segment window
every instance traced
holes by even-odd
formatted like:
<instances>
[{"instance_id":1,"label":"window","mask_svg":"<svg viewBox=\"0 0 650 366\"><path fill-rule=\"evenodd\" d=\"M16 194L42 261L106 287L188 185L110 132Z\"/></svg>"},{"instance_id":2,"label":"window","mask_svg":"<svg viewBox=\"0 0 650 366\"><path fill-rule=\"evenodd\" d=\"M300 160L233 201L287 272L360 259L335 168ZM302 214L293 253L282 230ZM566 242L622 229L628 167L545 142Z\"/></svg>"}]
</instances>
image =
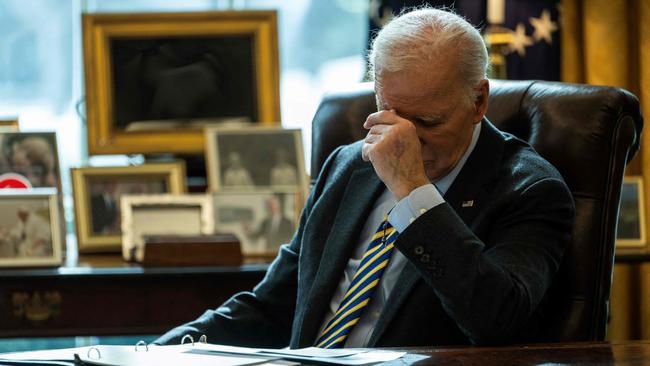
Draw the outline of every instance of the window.
<instances>
[{"instance_id":1,"label":"window","mask_svg":"<svg viewBox=\"0 0 650 366\"><path fill-rule=\"evenodd\" d=\"M333 1L303 0L284 1L280 0L131 0L2 0L0 4L0 32L3 36L0 45L0 118L19 116L22 131L56 131L61 162L64 202L68 232L72 231L72 205L69 168L88 162L84 125L83 66L81 43L81 13L87 12L206 11L236 9L277 9L281 68L281 100L282 122L285 127L302 129L307 166L309 170L311 143L311 120L323 93L328 90L359 82L363 77L368 28L368 0L337 0ZM126 161L125 157L103 158L96 159L106 162Z\"/></svg>"}]
</instances>

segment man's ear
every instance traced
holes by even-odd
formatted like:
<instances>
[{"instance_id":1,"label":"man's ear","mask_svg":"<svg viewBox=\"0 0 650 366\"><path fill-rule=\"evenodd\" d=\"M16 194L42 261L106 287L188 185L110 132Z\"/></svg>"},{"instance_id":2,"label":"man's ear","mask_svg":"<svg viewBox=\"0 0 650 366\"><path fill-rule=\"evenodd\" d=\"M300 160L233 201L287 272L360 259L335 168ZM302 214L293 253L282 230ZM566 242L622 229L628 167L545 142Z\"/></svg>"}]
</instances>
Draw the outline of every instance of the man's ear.
<instances>
[{"instance_id":1,"label":"man's ear","mask_svg":"<svg viewBox=\"0 0 650 366\"><path fill-rule=\"evenodd\" d=\"M474 119L474 123L479 123L484 117L488 107L489 87L489 81L486 79L482 79L479 83L475 90L477 91L476 98L474 101L474 108L475 112Z\"/></svg>"}]
</instances>

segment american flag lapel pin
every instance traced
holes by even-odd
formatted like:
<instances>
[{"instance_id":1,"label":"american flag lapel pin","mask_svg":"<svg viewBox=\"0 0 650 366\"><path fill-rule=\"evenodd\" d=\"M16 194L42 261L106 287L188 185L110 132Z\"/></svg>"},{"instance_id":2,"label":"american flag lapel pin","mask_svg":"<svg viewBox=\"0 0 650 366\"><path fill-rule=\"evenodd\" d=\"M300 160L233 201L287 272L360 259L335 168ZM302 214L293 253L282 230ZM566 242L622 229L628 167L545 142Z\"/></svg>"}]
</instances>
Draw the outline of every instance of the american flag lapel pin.
<instances>
[{"instance_id":1,"label":"american flag lapel pin","mask_svg":"<svg viewBox=\"0 0 650 366\"><path fill-rule=\"evenodd\" d=\"M474 203L474 200L466 200L468 201L463 201L461 207L465 208L469 207L473 207Z\"/></svg>"}]
</instances>

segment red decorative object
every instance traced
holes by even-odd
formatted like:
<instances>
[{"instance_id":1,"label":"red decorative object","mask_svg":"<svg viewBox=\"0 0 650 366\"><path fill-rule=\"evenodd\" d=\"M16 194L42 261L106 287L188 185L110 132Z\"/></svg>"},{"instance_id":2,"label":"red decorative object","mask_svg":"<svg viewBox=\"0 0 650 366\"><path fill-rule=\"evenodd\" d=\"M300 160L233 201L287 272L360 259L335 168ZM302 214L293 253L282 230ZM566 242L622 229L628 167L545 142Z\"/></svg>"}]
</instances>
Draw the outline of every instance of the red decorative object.
<instances>
[{"instance_id":1,"label":"red decorative object","mask_svg":"<svg viewBox=\"0 0 650 366\"><path fill-rule=\"evenodd\" d=\"M7 188L18 189L33 188L27 178L22 175L14 173L8 173L0 175L0 189Z\"/></svg>"}]
</instances>

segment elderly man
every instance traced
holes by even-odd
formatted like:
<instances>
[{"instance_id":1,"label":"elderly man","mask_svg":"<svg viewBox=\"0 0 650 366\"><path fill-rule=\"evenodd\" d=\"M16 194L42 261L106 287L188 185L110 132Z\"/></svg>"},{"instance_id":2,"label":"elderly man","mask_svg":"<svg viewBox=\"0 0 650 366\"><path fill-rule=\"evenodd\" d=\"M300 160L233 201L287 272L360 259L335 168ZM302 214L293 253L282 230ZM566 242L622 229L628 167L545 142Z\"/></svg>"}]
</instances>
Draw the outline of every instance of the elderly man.
<instances>
[{"instance_id":1,"label":"elderly man","mask_svg":"<svg viewBox=\"0 0 650 366\"><path fill-rule=\"evenodd\" d=\"M370 115L363 125L369 130L365 140L337 149L323 166L302 214L300 225L291 243L283 247L262 282L251 292L238 294L217 309L159 338L158 343L176 343L183 334L206 334L210 342L263 347L324 347L427 346L449 344L481 344L533 340L543 323L544 297L558 268L572 228L574 209L571 196L559 173L527 144L497 129L484 118L488 100L487 53L480 34L462 18L443 10L421 9L397 17L376 36L370 56L379 111Z\"/></svg>"}]
</instances>

